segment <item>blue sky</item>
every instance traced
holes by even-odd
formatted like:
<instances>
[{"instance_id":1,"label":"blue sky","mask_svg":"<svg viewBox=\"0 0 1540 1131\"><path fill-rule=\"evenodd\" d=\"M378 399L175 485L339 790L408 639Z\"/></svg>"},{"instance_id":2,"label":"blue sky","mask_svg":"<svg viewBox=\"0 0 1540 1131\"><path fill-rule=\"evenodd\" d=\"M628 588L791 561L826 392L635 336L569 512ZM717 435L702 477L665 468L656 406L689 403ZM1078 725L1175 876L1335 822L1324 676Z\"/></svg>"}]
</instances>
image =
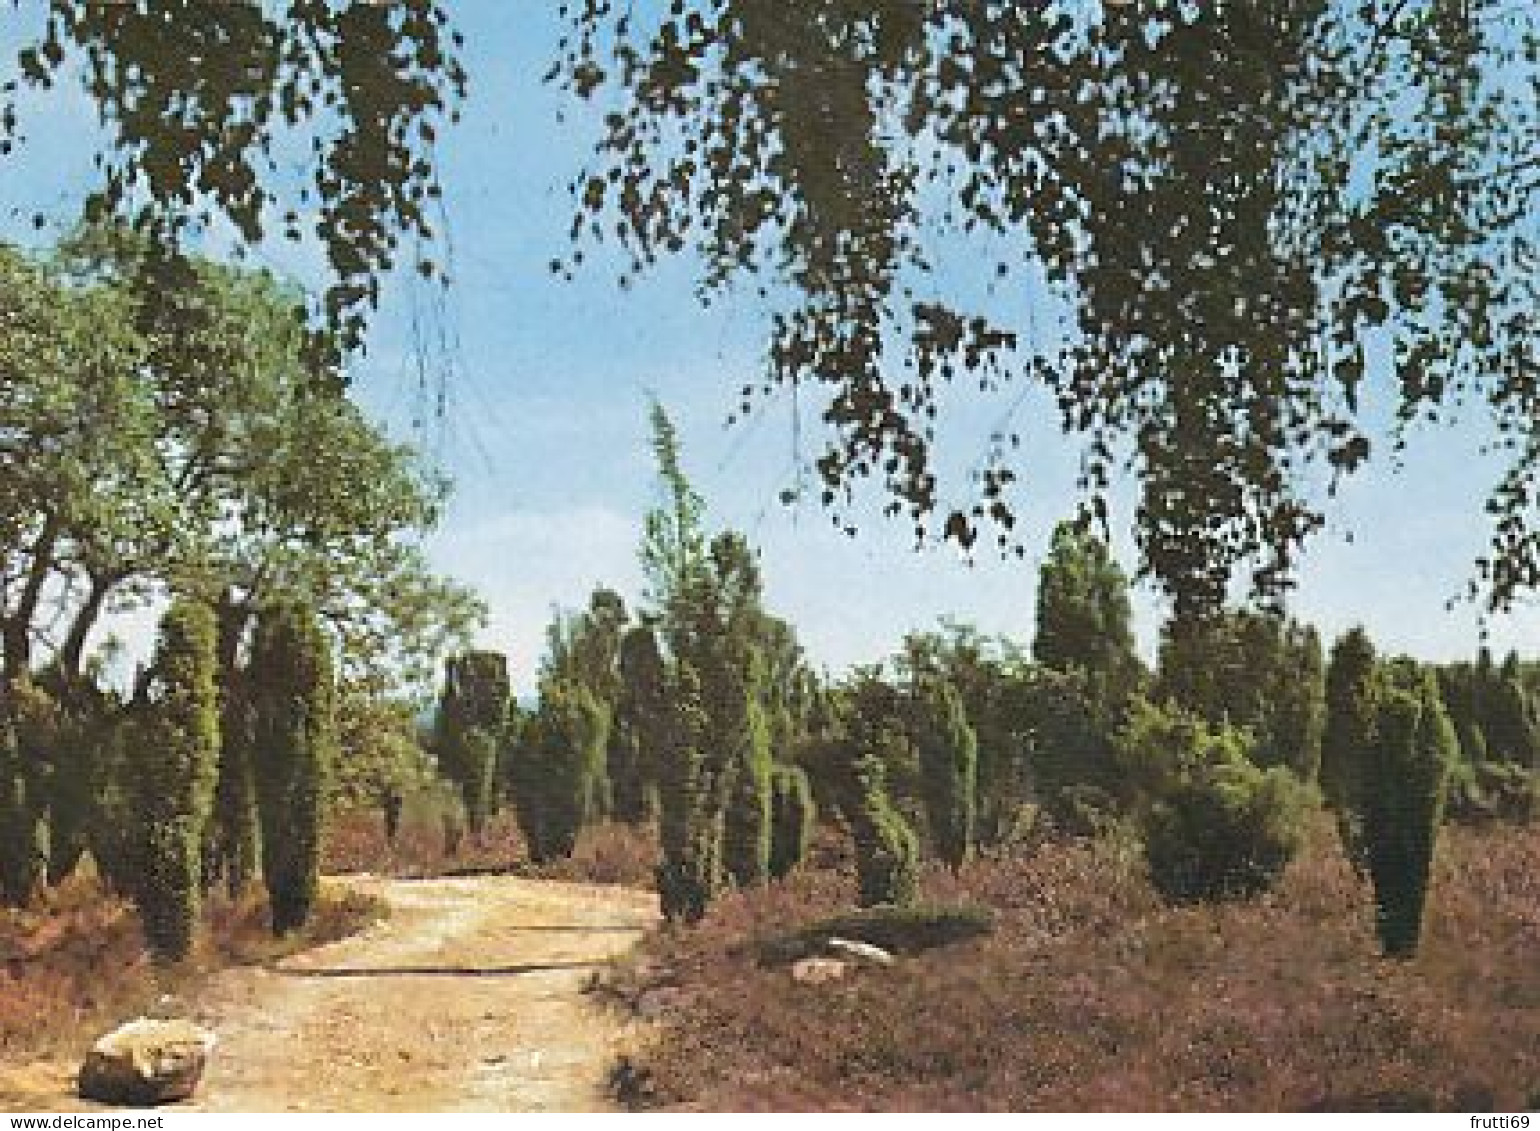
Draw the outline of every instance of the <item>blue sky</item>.
<instances>
[{"instance_id":1,"label":"blue sky","mask_svg":"<svg viewBox=\"0 0 1540 1131\"><path fill-rule=\"evenodd\" d=\"M440 153L453 288L446 294L404 279L391 287L355 376L356 396L400 435L415 438L453 476L459 489L430 551L439 567L478 588L493 609L484 643L510 651L518 684L529 689L552 605L579 605L599 582L633 597L641 591L636 555L641 516L653 496L653 470L646 442L646 398L656 393L680 425L687 467L718 525L744 529L761 548L770 605L795 623L814 661L834 669L889 654L904 632L949 615L1029 641L1037 566L1051 522L1071 510L1075 450L1048 427L1027 425L1022 500L1031 535L1027 561L999 561L986 551L971 565L943 546L915 553L908 525L868 516L855 540L837 533L815 501L784 508L776 496L795 479L790 404L778 401L747 424L724 425L738 389L761 370L764 306L747 292L704 310L693 298L693 263L673 261L627 291L615 285L621 260L594 254L573 283L554 279L546 264L569 250L567 183L581 167L595 128L590 113L540 83L558 35L554 6L469 0L454 7L466 36L471 87L463 122L445 132ZM1496 469L1478 458L1470 430L1419 434L1399 476L1376 469L1352 482L1330 510L1330 528L1309 548L1293 610L1333 633L1361 620L1385 647L1439 659L1471 655L1478 644L1477 614L1469 605L1447 613L1444 601L1461 589L1486 541L1480 503ZM26 219L36 207L66 223L91 173L91 112L75 95L62 91L28 105L29 143L6 164L0 236L33 240ZM948 449L965 463L1014 394L990 404L959 397ZM1540 617L1532 607L1489 623L1492 647L1540 654ZM451 371L445 412L419 386L413 317L436 345L426 354L430 369ZM1158 598L1142 589L1136 601L1141 637L1151 647L1162 610ZM305 252L276 246L263 252L266 262L304 278L311 268ZM968 255L951 256L937 287L967 285ZM1050 419L1044 405L1028 400L1017 420ZM30 0L6 20L35 21L41 5ZM807 420L803 457L816 455L817 434ZM1131 545L1120 533L1119 556L1132 563Z\"/></svg>"}]
</instances>

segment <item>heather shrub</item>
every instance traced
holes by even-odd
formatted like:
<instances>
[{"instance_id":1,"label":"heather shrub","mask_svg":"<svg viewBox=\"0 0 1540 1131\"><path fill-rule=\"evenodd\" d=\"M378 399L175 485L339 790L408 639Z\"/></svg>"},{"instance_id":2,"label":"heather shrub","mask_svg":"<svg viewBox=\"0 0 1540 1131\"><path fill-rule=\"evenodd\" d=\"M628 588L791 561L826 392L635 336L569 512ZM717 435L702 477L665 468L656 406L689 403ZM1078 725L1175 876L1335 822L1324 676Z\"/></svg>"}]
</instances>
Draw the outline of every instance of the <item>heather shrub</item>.
<instances>
[{"instance_id":1,"label":"heather shrub","mask_svg":"<svg viewBox=\"0 0 1540 1131\"><path fill-rule=\"evenodd\" d=\"M816 826L817 814L807 774L799 767L777 764L772 771L772 802L770 876L782 879L807 856Z\"/></svg>"},{"instance_id":2,"label":"heather shrub","mask_svg":"<svg viewBox=\"0 0 1540 1131\"><path fill-rule=\"evenodd\" d=\"M215 618L203 603L183 600L174 603L163 619L146 699L135 704L135 719L129 730L127 754L134 776L136 833L144 838L134 893L150 948L161 961L179 961L190 953L201 903L203 838L213 802L219 744L219 709L215 675Z\"/></svg>"},{"instance_id":3,"label":"heather shrub","mask_svg":"<svg viewBox=\"0 0 1540 1131\"><path fill-rule=\"evenodd\" d=\"M330 649L312 609L297 603L284 603L266 608L259 616L250 665L253 712L254 761L261 826L261 857L263 880L269 894L273 933L280 936L305 925L317 896L321 823L327 784L337 745L334 681Z\"/></svg>"},{"instance_id":4,"label":"heather shrub","mask_svg":"<svg viewBox=\"0 0 1540 1131\"><path fill-rule=\"evenodd\" d=\"M973 852L975 838L978 743L957 689L949 682L927 679L916 694L914 736L922 786L922 799L935 851L944 862L956 868Z\"/></svg>"}]
</instances>

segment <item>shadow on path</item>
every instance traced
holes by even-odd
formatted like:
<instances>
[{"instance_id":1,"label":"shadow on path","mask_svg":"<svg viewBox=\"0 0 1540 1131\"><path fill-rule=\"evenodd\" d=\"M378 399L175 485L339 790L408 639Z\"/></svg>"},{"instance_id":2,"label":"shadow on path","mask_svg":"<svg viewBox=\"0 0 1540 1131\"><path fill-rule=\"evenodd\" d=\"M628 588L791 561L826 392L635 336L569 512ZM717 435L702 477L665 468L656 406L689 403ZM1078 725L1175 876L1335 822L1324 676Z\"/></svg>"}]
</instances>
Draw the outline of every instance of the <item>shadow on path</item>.
<instances>
[{"instance_id":1,"label":"shadow on path","mask_svg":"<svg viewBox=\"0 0 1540 1131\"><path fill-rule=\"evenodd\" d=\"M594 970L607 964L602 960L583 961L556 961L494 966L412 965L372 967L271 968L272 972L286 977L324 979L400 977L509 977L573 970Z\"/></svg>"},{"instance_id":2,"label":"shadow on path","mask_svg":"<svg viewBox=\"0 0 1540 1131\"><path fill-rule=\"evenodd\" d=\"M639 922L630 924L621 923L601 924L541 924L499 928L498 934L517 934L529 932L604 933L630 933L641 934L650 928L652 924Z\"/></svg>"}]
</instances>

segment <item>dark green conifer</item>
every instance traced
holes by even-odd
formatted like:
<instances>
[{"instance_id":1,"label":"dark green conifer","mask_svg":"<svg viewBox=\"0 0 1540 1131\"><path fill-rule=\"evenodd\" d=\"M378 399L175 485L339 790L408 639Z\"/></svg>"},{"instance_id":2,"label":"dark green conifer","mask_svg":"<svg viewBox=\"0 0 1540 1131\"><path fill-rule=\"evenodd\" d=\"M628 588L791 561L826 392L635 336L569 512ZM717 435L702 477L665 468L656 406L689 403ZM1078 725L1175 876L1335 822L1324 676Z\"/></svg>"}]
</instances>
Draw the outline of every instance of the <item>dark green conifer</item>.
<instances>
[{"instance_id":1,"label":"dark green conifer","mask_svg":"<svg viewBox=\"0 0 1540 1131\"><path fill-rule=\"evenodd\" d=\"M261 824L261 855L263 878L270 900L274 935L284 935L307 922L318 890L320 837L323 803L337 746L334 676L330 647L311 607L295 601L269 606L259 614L250 667L253 737L253 759Z\"/></svg>"},{"instance_id":2,"label":"dark green conifer","mask_svg":"<svg viewBox=\"0 0 1540 1131\"><path fill-rule=\"evenodd\" d=\"M816 823L817 814L807 773L799 767L787 765L775 765L772 771L772 804L770 874L773 878L783 878L808 855Z\"/></svg>"},{"instance_id":3,"label":"dark green conifer","mask_svg":"<svg viewBox=\"0 0 1540 1131\"><path fill-rule=\"evenodd\" d=\"M186 599L175 602L162 620L159 642L145 696L137 706L126 753L134 776L136 833L143 838L134 892L150 948L160 961L179 961L190 953L200 909L203 841L213 802L219 746L219 706L216 682L216 627L213 613L206 604Z\"/></svg>"},{"instance_id":4,"label":"dark green conifer","mask_svg":"<svg viewBox=\"0 0 1540 1131\"><path fill-rule=\"evenodd\" d=\"M975 833L977 765L977 739L956 688L945 680L933 678L923 680L915 695L915 740L920 771L924 808L936 854L953 868L962 864L973 852Z\"/></svg>"},{"instance_id":5,"label":"dark green conifer","mask_svg":"<svg viewBox=\"0 0 1540 1131\"><path fill-rule=\"evenodd\" d=\"M721 881L721 827L712 817L711 784L707 779L703 744L709 732L709 723L702 699L700 678L688 663L678 663L671 683L672 703L665 743L659 755L658 774L662 860L656 873L663 915L671 921L693 923L702 918Z\"/></svg>"},{"instance_id":6,"label":"dark green conifer","mask_svg":"<svg viewBox=\"0 0 1540 1131\"><path fill-rule=\"evenodd\" d=\"M1431 674L1422 671L1397 681L1411 686L1389 686L1378 704L1374 742L1365 752L1362 825L1368 869L1375 888L1377 931L1387 957L1409 957L1415 953L1420 939L1435 843L1442 818L1448 773L1457 756L1457 739Z\"/></svg>"},{"instance_id":7,"label":"dark green conifer","mask_svg":"<svg viewBox=\"0 0 1540 1131\"><path fill-rule=\"evenodd\" d=\"M588 686L552 679L541 687L539 710L522 726L519 742L510 755L509 771L516 815L534 863L572 856L580 831L589 818L595 780L603 776L610 718L605 706Z\"/></svg>"},{"instance_id":8,"label":"dark green conifer","mask_svg":"<svg viewBox=\"0 0 1540 1131\"><path fill-rule=\"evenodd\" d=\"M480 837L493 807L499 750L506 724L511 691L506 657L500 653L481 650L450 658L446 664L445 683L441 694L434 741L440 772L458 787L462 795L468 828L473 837Z\"/></svg>"}]
</instances>

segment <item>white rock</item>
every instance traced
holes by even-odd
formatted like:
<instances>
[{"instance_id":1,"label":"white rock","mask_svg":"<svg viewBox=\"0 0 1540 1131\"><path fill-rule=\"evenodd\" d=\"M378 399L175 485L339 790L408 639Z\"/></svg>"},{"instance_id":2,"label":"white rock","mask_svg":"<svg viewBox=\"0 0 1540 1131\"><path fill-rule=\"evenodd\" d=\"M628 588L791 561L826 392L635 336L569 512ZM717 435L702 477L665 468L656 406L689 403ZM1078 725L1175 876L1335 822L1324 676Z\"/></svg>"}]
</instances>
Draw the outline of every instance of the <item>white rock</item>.
<instances>
[{"instance_id":1,"label":"white rock","mask_svg":"<svg viewBox=\"0 0 1540 1131\"><path fill-rule=\"evenodd\" d=\"M827 941L826 948L837 956L850 959L863 964L877 966L891 966L895 961L894 956L886 950L865 942L834 937Z\"/></svg>"},{"instance_id":2,"label":"white rock","mask_svg":"<svg viewBox=\"0 0 1540 1131\"><path fill-rule=\"evenodd\" d=\"M115 1105L147 1106L187 1099L194 1093L216 1041L214 1034L189 1021L136 1019L101 1037L89 1052L78 1076L78 1089L81 1097Z\"/></svg>"},{"instance_id":3,"label":"white rock","mask_svg":"<svg viewBox=\"0 0 1540 1131\"><path fill-rule=\"evenodd\" d=\"M840 980L850 971L848 964L838 959L815 957L799 959L791 967L792 978L799 983L814 985Z\"/></svg>"}]
</instances>

